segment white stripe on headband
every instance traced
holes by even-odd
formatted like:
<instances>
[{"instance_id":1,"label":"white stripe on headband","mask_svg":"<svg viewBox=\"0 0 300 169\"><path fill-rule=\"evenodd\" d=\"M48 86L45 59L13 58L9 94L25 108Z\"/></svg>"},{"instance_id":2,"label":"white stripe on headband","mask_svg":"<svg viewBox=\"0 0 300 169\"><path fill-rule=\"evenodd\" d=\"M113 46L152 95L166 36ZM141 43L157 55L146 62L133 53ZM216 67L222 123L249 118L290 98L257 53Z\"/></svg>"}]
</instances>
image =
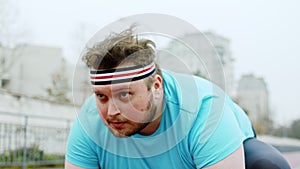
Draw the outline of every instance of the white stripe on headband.
<instances>
[{"instance_id":1,"label":"white stripe on headband","mask_svg":"<svg viewBox=\"0 0 300 169\"><path fill-rule=\"evenodd\" d=\"M139 65L137 66L113 69L101 70L90 70L90 79L92 84L95 85L102 85L120 83L134 81L142 79L151 76L155 71L155 63L153 62L148 65L144 66Z\"/></svg>"}]
</instances>

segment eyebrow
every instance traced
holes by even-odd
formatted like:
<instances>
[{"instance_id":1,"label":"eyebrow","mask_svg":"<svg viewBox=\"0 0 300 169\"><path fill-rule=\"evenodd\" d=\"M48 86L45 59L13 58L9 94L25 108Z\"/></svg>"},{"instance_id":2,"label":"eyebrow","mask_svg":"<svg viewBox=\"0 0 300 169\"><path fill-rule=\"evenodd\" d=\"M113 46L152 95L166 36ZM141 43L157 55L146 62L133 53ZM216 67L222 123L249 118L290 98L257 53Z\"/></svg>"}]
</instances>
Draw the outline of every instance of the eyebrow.
<instances>
[{"instance_id":1,"label":"eyebrow","mask_svg":"<svg viewBox=\"0 0 300 169\"><path fill-rule=\"evenodd\" d=\"M111 88L111 92L117 92L123 90L131 90L131 87L127 85L125 86L111 87L110 90ZM100 90L96 87L95 89L93 86L93 92L96 93L102 93L103 91L104 90Z\"/></svg>"},{"instance_id":2,"label":"eyebrow","mask_svg":"<svg viewBox=\"0 0 300 169\"><path fill-rule=\"evenodd\" d=\"M131 90L131 89L130 85L129 88L126 84L126 87L124 86L114 88L110 91L115 92L123 90Z\"/></svg>"}]
</instances>

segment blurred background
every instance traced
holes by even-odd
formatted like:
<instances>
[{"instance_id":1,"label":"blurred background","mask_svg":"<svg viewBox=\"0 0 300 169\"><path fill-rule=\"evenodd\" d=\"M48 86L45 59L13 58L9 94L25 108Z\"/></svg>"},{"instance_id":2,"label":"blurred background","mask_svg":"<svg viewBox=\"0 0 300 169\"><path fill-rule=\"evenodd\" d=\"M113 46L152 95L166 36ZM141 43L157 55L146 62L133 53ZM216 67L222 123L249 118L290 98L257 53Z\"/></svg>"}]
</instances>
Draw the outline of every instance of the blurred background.
<instances>
[{"instance_id":1,"label":"blurred background","mask_svg":"<svg viewBox=\"0 0 300 169\"><path fill-rule=\"evenodd\" d=\"M131 15L145 13L158 13L171 15L179 18L195 26L204 36L210 40L221 60L225 75L226 82L224 89L247 113L253 123L259 138L273 145L287 157L293 168L299 168L300 164L296 159L300 159L300 112L298 108L300 95L300 75L299 71L300 53L299 47L300 41L300 13L298 9L300 2L293 0L282 1L274 0L243 2L237 0L219 1L188 1L170 0L161 1L155 0L142 2L135 0L123 1L79 0L75 1L67 0L63 1L55 0L0 0L0 168L62 168L68 132L79 108L84 100L91 92L86 78L87 70L79 61L80 54L86 43L98 30L115 21ZM168 41L163 48L188 56L189 53L172 41ZM191 67L193 74L207 77L198 65ZM72 85L74 71L80 76L80 85ZM199 36L191 33L183 35L182 39L189 39ZM193 60L186 58L186 62L193 63Z\"/></svg>"}]
</instances>

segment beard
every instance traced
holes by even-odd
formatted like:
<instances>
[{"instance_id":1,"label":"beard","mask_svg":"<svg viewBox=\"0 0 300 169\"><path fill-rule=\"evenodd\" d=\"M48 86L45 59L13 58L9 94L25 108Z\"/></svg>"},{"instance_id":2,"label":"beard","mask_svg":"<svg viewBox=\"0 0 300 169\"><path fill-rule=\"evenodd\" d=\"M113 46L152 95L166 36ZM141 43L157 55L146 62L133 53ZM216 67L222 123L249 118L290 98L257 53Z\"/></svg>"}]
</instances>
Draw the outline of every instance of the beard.
<instances>
[{"instance_id":1,"label":"beard","mask_svg":"<svg viewBox=\"0 0 300 169\"><path fill-rule=\"evenodd\" d=\"M143 122L137 122L126 118L122 116L113 117L109 117L105 120L109 123L115 121L124 123L124 125L123 126L119 128L115 128L109 125L108 126L108 127L113 134L117 137L129 137L135 134L139 133L144 129L153 121L154 121L157 113L157 106L153 101L153 97L149 102L147 106L147 110L144 117Z\"/></svg>"}]
</instances>

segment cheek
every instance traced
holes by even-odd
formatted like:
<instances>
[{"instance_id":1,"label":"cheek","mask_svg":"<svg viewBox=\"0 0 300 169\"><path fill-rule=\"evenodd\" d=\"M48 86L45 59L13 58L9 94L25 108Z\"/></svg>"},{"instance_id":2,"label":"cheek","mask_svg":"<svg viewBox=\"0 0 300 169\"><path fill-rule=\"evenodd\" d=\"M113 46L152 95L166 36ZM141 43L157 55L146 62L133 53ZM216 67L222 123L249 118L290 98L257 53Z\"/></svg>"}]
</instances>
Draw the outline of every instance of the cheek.
<instances>
[{"instance_id":1,"label":"cheek","mask_svg":"<svg viewBox=\"0 0 300 169\"><path fill-rule=\"evenodd\" d=\"M128 103L128 107L126 107L132 111L129 112L134 112L140 114L144 114L142 113L148 110L149 99L148 97L144 97L140 96L141 97L137 97L130 101L130 103Z\"/></svg>"},{"instance_id":2,"label":"cheek","mask_svg":"<svg viewBox=\"0 0 300 169\"><path fill-rule=\"evenodd\" d=\"M132 104L132 106L136 111L141 113L147 111L148 109L148 102L149 104L148 100L140 100L138 103Z\"/></svg>"},{"instance_id":3,"label":"cheek","mask_svg":"<svg viewBox=\"0 0 300 169\"><path fill-rule=\"evenodd\" d=\"M132 102L127 104L127 105L122 106L122 108L120 107L121 112L124 117L130 120L135 122L144 123L145 117L147 116L149 108L149 102L146 98L139 100L135 102L133 100Z\"/></svg>"},{"instance_id":4,"label":"cheek","mask_svg":"<svg viewBox=\"0 0 300 169\"><path fill-rule=\"evenodd\" d=\"M149 94L145 95L147 94L136 97L134 100L133 99L131 103L134 108L138 111L143 112L148 110L148 106L151 96L151 94Z\"/></svg>"},{"instance_id":5,"label":"cheek","mask_svg":"<svg viewBox=\"0 0 300 169\"><path fill-rule=\"evenodd\" d=\"M104 113L102 113L104 112L98 109L99 110L99 114L102 119L106 119L107 115Z\"/></svg>"},{"instance_id":6,"label":"cheek","mask_svg":"<svg viewBox=\"0 0 300 169\"><path fill-rule=\"evenodd\" d=\"M107 107L105 105L101 105L97 103L97 107L99 114L102 119L106 119L107 115Z\"/></svg>"}]
</instances>

